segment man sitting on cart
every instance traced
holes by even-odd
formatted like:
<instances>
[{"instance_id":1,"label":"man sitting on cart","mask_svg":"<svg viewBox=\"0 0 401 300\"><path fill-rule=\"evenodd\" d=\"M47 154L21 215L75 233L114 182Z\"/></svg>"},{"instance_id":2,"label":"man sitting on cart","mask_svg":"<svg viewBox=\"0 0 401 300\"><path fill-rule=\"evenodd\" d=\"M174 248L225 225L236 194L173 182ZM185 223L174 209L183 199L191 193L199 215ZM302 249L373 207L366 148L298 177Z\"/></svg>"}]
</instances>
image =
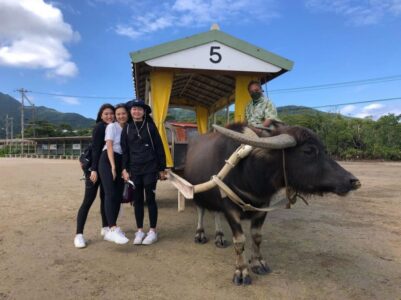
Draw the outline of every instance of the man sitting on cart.
<instances>
[{"instance_id":1,"label":"man sitting on cart","mask_svg":"<svg viewBox=\"0 0 401 300\"><path fill-rule=\"evenodd\" d=\"M246 107L245 112L246 119L249 125L256 127L262 127L271 128L273 125L273 121L281 122L277 115L277 111L273 103L268 98L263 95L263 91L261 85L259 81L251 80L248 85L248 91L251 97L251 99Z\"/></svg>"}]
</instances>

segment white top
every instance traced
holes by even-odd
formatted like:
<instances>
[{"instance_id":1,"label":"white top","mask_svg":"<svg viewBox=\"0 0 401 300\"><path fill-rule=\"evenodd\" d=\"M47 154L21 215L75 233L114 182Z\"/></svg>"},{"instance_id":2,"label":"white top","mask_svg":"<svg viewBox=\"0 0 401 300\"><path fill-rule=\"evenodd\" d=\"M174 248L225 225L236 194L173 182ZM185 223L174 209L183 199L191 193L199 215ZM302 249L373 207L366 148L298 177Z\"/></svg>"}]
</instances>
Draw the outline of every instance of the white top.
<instances>
[{"instance_id":1,"label":"white top","mask_svg":"<svg viewBox=\"0 0 401 300\"><path fill-rule=\"evenodd\" d=\"M110 141L110 139L113 143L113 152L120 154L122 154L121 141L121 137L122 129L119 123L118 122L114 122L107 125L105 132L105 141ZM107 145L103 146L103 151L107 149Z\"/></svg>"}]
</instances>

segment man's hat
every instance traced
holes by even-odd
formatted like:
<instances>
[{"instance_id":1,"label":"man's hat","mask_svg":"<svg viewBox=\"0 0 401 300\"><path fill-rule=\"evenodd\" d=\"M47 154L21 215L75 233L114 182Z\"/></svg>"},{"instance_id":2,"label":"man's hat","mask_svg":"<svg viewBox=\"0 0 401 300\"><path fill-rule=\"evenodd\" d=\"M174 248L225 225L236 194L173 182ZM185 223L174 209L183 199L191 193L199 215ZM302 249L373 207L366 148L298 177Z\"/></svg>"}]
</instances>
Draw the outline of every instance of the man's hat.
<instances>
[{"instance_id":1,"label":"man's hat","mask_svg":"<svg viewBox=\"0 0 401 300\"><path fill-rule=\"evenodd\" d=\"M132 107L141 107L145 110L146 114L150 114L151 112L151 107L144 102L143 100L138 99L134 99L127 102L126 105L129 110L131 110Z\"/></svg>"}]
</instances>

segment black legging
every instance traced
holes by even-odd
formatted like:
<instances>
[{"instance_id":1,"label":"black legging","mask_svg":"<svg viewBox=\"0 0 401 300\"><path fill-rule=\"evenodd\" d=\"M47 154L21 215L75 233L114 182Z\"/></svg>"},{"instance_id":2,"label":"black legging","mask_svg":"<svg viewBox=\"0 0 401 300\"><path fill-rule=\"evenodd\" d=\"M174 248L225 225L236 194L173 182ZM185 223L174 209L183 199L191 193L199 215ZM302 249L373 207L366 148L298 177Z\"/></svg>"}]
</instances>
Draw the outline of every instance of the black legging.
<instances>
[{"instance_id":1,"label":"black legging","mask_svg":"<svg viewBox=\"0 0 401 300\"><path fill-rule=\"evenodd\" d=\"M77 227L76 234L82 234L83 232L87 217L91 206L96 198L97 192L100 185L100 211L102 219L102 226L107 228L108 224L105 213L104 197L104 193L102 185L99 177L95 184L89 179L90 173L85 175L85 192L83 201L79 209L77 217Z\"/></svg>"},{"instance_id":2,"label":"black legging","mask_svg":"<svg viewBox=\"0 0 401 300\"><path fill-rule=\"evenodd\" d=\"M114 157L116 169L116 176L115 180L113 180L110 163L107 154L106 149L101 155L98 168L104 191L105 195L105 211L108 223L110 227L116 226L118 216L120 208L124 186L124 181L121 177L121 173L122 155L114 152Z\"/></svg>"},{"instance_id":3,"label":"black legging","mask_svg":"<svg viewBox=\"0 0 401 300\"><path fill-rule=\"evenodd\" d=\"M156 228L158 215L158 209L157 204L155 198L156 182L152 182L154 183L144 185L142 184L137 185L133 193L134 202L135 206L135 213L137 228L143 228L144 212L144 191L146 196L146 200L148 207L149 218L150 224L150 228Z\"/></svg>"}]
</instances>

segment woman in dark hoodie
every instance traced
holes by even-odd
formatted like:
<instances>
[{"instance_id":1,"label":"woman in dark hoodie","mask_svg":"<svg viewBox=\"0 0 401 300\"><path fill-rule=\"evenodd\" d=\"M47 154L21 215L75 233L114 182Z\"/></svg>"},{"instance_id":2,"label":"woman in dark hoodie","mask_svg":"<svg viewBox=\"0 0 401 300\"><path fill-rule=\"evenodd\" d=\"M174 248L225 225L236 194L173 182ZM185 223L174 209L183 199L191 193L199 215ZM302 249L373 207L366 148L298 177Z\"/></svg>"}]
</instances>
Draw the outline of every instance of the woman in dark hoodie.
<instances>
[{"instance_id":1,"label":"woman in dark hoodie","mask_svg":"<svg viewBox=\"0 0 401 300\"><path fill-rule=\"evenodd\" d=\"M133 244L137 245L142 244L149 245L157 241L157 234L156 229L158 214L158 210L155 197L156 185L158 179L164 180L166 176L165 170L166 166L165 154L161 138L155 125L150 115L152 109L141 100L133 100L128 103L131 115L133 120L123 129L121 137L121 145L123 152L123 177L125 181L132 180L135 185L133 196L135 205L135 213L137 230ZM147 201L150 225L150 231L145 235L143 230L144 208L144 195Z\"/></svg>"},{"instance_id":2,"label":"woman in dark hoodie","mask_svg":"<svg viewBox=\"0 0 401 300\"><path fill-rule=\"evenodd\" d=\"M90 173L85 174L85 195L77 216L77 224L76 235L74 239L74 244L76 248L82 248L86 247L86 242L83 236L83 231L89 210L96 197L99 186L100 186L100 199L101 201L100 210L102 218L102 224L101 235L105 234L108 228L108 225L105 213L104 204L104 193L98 174L98 164L103 147L105 143L105 132L106 126L114 121L114 107L110 104L102 104L97 115L96 124L92 132L92 152Z\"/></svg>"}]
</instances>

